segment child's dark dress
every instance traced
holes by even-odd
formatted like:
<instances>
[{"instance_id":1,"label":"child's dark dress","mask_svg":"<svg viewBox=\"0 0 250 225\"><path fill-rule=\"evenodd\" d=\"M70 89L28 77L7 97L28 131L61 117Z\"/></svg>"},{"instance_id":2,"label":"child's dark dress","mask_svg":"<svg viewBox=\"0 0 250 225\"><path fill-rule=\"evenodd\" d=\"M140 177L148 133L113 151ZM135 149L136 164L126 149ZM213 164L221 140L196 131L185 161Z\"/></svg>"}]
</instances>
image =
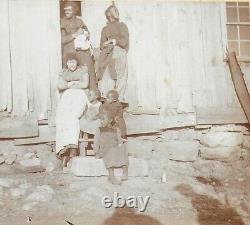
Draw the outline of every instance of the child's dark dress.
<instances>
[{"instance_id":1,"label":"child's dark dress","mask_svg":"<svg viewBox=\"0 0 250 225\"><path fill-rule=\"evenodd\" d=\"M117 167L128 166L128 156L126 148L124 144L119 144L119 140L120 138L117 133L117 129L116 128L112 128L100 127L97 131L94 138L94 148L95 154L103 158L104 162L105 165L107 169L113 167Z\"/></svg>"}]
</instances>

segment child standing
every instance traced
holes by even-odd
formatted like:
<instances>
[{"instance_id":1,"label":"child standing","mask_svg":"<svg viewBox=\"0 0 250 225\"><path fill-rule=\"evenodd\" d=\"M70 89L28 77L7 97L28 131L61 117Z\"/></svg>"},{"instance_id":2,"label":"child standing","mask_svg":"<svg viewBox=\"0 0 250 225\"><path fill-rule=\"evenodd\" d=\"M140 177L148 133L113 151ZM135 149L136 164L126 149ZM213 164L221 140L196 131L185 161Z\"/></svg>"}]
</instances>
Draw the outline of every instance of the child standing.
<instances>
[{"instance_id":1,"label":"child standing","mask_svg":"<svg viewBox=\"0 0 250 225\"><path fill-rule=\"evenodd\" d=\"M107 168L109 176L108 177L109 182L116 185L120 185L122 181L128 180L128 155L124 144L119 133L119 129L117 129L117 124L114 117L112 117L108 111L104 109L101 113L101 126L97 131L94 138L94 151L97 158L103 158L106 169ZM122 168L123 174L121 181L116 178L114 174L114 168Z\"/></svg>"},{"instance_id":2,"label":"child standing","mask_svg":"<svg viewBox=\"0 0 250 225\"><path fill-rule=\"evenodd\" d=\"M123 109L122 105L119 101L119 95L117 91L115 90L111 90L107 93L105 102L100 108L100 114L103 110L106 111L107 111L110 116L110 117L115 119L118 127L120 131L122 139L126 139L127 134L127 130L124 118L123 117Z\"/></svg>"}]
</instances>

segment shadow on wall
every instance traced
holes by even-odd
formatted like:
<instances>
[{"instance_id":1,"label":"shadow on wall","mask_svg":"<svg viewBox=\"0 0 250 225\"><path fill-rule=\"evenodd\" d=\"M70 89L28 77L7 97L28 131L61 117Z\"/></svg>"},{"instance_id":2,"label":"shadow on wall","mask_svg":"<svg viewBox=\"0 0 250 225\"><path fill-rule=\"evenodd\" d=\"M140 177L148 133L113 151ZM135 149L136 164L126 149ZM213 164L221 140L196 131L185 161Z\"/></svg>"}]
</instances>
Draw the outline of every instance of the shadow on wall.
<instances>
[{"instance_id":1,"label":"shadow on wall","mask_svg":"<svg viewBox=\"0 0 250 225\"><path fill-rule=\"evenodd\" d=\"M244 223L241 218L239 214L234 209L227 205L224 205L217 200L210 196L198 194L194 192L191 186L187 184L181 184L177 186L176 185L175 191L176 190L181 194L186 197L191 199L193 207L197 210L198 221L200 225L244 225Z\"/></svg>"},{"instance_id":2,"label":"shadow on wall","mask_svg":"<svg viewBox=\"0 0 250 225\"><path fill-rule=\"evenodd\" d=\"M104 221L102 225L162 225L159 221L150 216L146 215L137 214L134 209L129 208L125 207L126 208L116 208L112 216L108 218Z\"/></svg>"}]
</instances>

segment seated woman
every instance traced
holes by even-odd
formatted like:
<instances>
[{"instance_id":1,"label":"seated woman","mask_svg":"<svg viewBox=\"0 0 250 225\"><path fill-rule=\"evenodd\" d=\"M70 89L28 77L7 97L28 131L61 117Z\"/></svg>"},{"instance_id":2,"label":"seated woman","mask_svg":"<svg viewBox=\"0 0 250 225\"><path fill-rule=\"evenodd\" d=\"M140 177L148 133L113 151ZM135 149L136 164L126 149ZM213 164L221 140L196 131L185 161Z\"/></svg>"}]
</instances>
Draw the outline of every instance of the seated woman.
<instances>
[{"instance_id":1,"label":"seated woman","mask_svg":"<svg viewBox=\"0 0 250 225\"><path fill-rule=\"evenodd\" d=\"M73 54L67 54L67 65L65 69L63 69L59 76L58 86L58 90L62 93L58 106L56 114L56 153L58 157L62 159L62 165L66 167L70 157L78 155L78 142L80 129L79 120L85 109L88 101L87 98L86 90L89 84L89 80L88 69L86 66L79 66L77 56Z\"/></svg>"}]
</instances>

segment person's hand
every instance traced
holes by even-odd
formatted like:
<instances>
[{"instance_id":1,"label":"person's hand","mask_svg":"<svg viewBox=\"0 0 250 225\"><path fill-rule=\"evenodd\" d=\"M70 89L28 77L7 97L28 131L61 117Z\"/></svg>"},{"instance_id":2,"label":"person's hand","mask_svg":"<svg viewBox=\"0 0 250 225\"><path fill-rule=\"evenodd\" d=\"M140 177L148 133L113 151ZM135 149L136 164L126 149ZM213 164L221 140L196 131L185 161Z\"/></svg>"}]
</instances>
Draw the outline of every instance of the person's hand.
<instances>
[{"instance_id":1,"label":"person's hand","mask_svg":"<svg viewBox=\"0 0 250 225\"><path fill-rule=\"evenodd\" d=\"M79 81L71 81L67 83L69 89L70 88L77 88L79 83Z\"/></svg>"},{"instance_id":2,"label":"person's hand","mask_svg":"<svg viewBox=\"0 0 250 225\"><path fill-rule=\"evenodd\" d=\"M69 81L68 83L67 81L68 87L72 87L71 86L76 84L80 82L78 81Z\"/></svg>"},{"instance_id":3,"label":"person's hand","mask_svg":"<svg viewBox=\"0 0 250 225\"><path fill-rule=\"evenodd\" d=\"M110 39L106 41L105 41L103 45L106 46L110 44L116 45L114 44L116 44L116 40L114 39Z\"/></svg>"}]
</instances>

